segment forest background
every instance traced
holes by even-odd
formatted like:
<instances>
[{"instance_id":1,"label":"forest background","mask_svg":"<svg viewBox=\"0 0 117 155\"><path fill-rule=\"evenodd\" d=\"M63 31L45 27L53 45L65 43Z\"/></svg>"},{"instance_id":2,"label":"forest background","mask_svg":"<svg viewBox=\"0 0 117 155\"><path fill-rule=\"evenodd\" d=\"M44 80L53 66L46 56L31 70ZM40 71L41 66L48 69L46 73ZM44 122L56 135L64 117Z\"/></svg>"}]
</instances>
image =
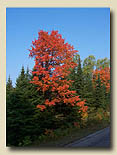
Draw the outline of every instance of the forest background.
<instances>
[{"instance_id":1,"label":"forest background","mask_svg":"<svg viewBox=\"0 0 117 155\"><path fill-rule=\"evenodd\" d=\"M42 30L37 34L39 35L37 40L32 41L32 45L31 47L29 56L34 58L35 64L30 74L28 67L25 72L23 65L19 76L16 80L16 85L17 86L13 87L11 78L9 76L6 87L6 91L7 93L6 97L7 112L6 116L7 120L7 146L25 146L33 144L35 141L44 142L48 137L51 139L57 139L61 134L65 130L73 128L80 129L94 125L104 121L108 126L110 121L110 60L107 58L95 60L95 57L92 55L88 56L83 62L83 66L82 68L80 56L76 50L74 50L74 47L67 43L57 31L51 31L51 33Z\"/></svg>"},{"instance_id":2,"label":"forest background","mask_svg":"<svg viewBox=\"0 0 117 155\"><path fill-rule=\"evenodd\" d=\"M66 134L66 129L73 128L73 126L77 129L82 129L87 126L95 126L99 122L104 120L108 122L110 121L110 73L110 69L109 52L110 48L109 31L110 33L109 25L110 19L109 17L110 13L109 9L72 9L47 9L42 8L38 13L38 9L9 9L8 7L7 12L7 81L7 145L24 146L32 144L37 140L41 142L48 137L57 139L56 138L60 136L60 133ZM36 34L37 27L49 29L59 29L62 35L68 37L65 39L77 48L79 42L78 52L75 56L71 55L73 59L73 63L78 64L78 67L69 66L71 69L69 75L65 76L69 82L71 79L71 86L65 86L64 88L70 92L74 93L75 101L80 99L80 103L85 110L79 114L79 107L74 106L70 107L65 104L62 105L58 108L53 100L47 100L47 95L44 96L43 92L47 90L46 85L41 85L42 92L40 92L39 87L35 82L30 83L30 81L35 81L34 76L30 70L33 70L34 63L27 67L25 63L20 72L19 72L21 66L20 62L28 62L27 59L29 60L26 53L22 47L29 48L29 38L31 40L35 37L28 34ZM15 83L15 78L18 71L19 75ZM40 15L41 20L36 20L38 15ZM18 29L22 29L22 33L16 30ZM29 24L32 18L33 25ZM12 69L14 65L17 66L13 69ZM17 54L15 50L13 50L17 48ZM65 133L60 131L65 130ZM9 73L12 77L10 79ZM16 20L17 16L19 20ZM30 29L31 33L28 33ZM46 103L46 109L44 105ZM53 105L52 107L47 105ZM77 102L73 104L78 104ZM89 54L89 56L85 56Z\"/></svg>"}]
</instances>

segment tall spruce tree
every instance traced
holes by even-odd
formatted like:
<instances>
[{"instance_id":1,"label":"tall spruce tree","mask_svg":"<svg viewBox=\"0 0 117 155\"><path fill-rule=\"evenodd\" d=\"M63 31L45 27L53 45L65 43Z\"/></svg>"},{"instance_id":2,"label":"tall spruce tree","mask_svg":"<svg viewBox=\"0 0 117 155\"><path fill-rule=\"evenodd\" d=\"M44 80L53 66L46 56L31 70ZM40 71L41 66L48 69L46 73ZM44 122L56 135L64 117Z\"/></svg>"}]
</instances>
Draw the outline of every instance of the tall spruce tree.
<instances>
[{"instance_id":1,"label":"tall spruce tree","mask_svg":"<svg viewBox=\"0 0 117 155\"><path fill-rule=\"evenodd\" d=\"M82 100L83 96L83 91L84 87L83 89L84 85L84 79L82 70L81 65L81 60L79 55L78 59L78 63L77 61L78 65L75 76L75 81L74 86L75 84L75 89L77 93L80 97Z\"/></svg>"},{"instance_id":2,"label":"tall spruce tree","mask_svg":"<svg viewBox=\"0 0 117 155\"><path fill-rule=\"evenodd\" d=\"M92 55L91 55L86 58L85 59L83 63L83 75L84 81L83 98L86 99L86 102L89 107L92 107L93 106L94 98L94 91L92 81L92 72L95 66L95 57Z\"/></svg>"},{"instance_id":3,"label":"tall spruce tree","mask_svg":"<svg viewBox=\"0 0 117 155\"><path fill-rule=\"evenodd\" d=\"M34 127L34 122L33 117L34 113L35 109L34 111L35 106L30 102L29 101L29 96L27 96L27 91L30 85L29 80L28 81L25 73L24 68L23 66L21 72L16 82L16 87L14 91L13 92L10 97L10 101L7 100L7 104L9 104L9 107L8 105L7 110L10 111L8 116L7 114L8 121L7 129L7 145L15 145L13 146L23 145L23 141L26 136L30 136L35 134Z\"/></svg>"},{"instance_id":4,"label":"tall spruce tree","mask_svg":"<svg viewBox=\"0 0 117 155\"><path fill-rule=\"evenodd\" d=\"M8 80L6 85L6 89L7 93L13 90L12 80L11 79L9 74Z\"/></svg>"},{"instance_id":5,"label":"tall spruce tree","mask_svg":"<svg viewBox=\"0 0 117 155\"><path fill-rule=\"evenodd\" d=\"M98 73L98 79L96 80L96 84L94 96L94 105L96 108L96 109L100 108L104 108L105 106L105 88L104 84L102 84L100 79L100 75Z\"/></svg>"},{"instance_id":6,"label":"tall spruce tree","mask_svg":"<svg viewBox=\"0 0 117 155\"><path fill-rule=\"evenodd\" d=\"M84 99L85 99L88 106L91 107L93 106L94 98L94 91L92 82L91 75L87 73L88 74L83 74L84 76L84 84L83 91L82 95Z\"/></svg>"},{"instance_id":7,"label":"tall spruce tree","mask_svg":"<svg viewBox=\"0 0 117 155\"><path fill-rule=\"evenodd\" d=\"M24 91L26 87L27 83L26 77L25 73L24 66L22 66L21 72L19 76L16 80L16 90L19 89L21 89L22 87L22 91Z\"/></svg>"},{"instance_id":8,"label":"tall spruce tree","mask_svg":"<svg viewBox=\"0 0 117 155\"><path fill-rule=\"evenodd\" d=\"M7 82L6 85L6 128L7 126L6 131L6 138L7 144L10 144L10 141L12 138L11 130L13 129L10 129L10 123L12 122L12 118L10 117L12 113L12 102L11 97L13 93L14 90L12 85L12 81L10 77L10 74ZM9 135L8 133L9 131Z\"/></svg>"}]
</instances>

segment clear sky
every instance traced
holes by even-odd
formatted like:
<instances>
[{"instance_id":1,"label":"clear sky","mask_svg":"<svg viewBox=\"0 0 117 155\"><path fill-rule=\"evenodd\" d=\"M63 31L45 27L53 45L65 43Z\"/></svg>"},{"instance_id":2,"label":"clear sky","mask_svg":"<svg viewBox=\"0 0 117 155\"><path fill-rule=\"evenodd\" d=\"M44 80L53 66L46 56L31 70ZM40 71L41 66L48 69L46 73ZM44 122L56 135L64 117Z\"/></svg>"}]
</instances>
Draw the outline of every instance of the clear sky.
<instances>
[{"instance_id":1,"label":"clear sky","mask_svg":"<svg viewBox=\"0 0 117 155\"><path fill-rule=\"evenodd\" d=\"M28 48L29 50L33 39L37 38L39 30L45 30L49 31L54 30L58 30L59 32L67 42L74 46L76 50L78 50L82 60L83 60L90 55L94 55L97 59L106 57L110 59L110 8L7 8L6 11L6 71L7 75L6 80L10 74L14 86L15 81L19 74L21 70L22 64L26 68L32 69L34 64L33 59L29 58L29 53Z\"/></svg>"}]
</instances>

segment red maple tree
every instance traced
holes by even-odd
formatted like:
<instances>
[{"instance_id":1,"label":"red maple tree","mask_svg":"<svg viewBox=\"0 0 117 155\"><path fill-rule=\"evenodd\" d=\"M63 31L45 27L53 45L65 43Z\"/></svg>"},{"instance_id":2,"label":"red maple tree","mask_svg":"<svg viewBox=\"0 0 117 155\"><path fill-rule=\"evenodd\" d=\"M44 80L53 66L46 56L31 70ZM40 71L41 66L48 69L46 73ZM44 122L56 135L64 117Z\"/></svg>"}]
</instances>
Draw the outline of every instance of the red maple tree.
<instances>
[{"instance_id":1,"label":"red maple tree","mask_svg":"<svg viewBox=\"0 0 117 155\"><path fill-rule=\"evenodd\" d=\"M85 106L85 101L81 101L78 95L77 97L75 91L70 91L69 88L72 83L72 81L67 79L67 76L71 73L70 68L73 68L77 66L77 65L73 60L74 55L79 51L75 50L74 51L74 47L67 43L65 43L65 41L62 37L58 32L59 31L54 31L48 32L41 30L38 34L38 39L33 41L32 40L32 45L30 51L30 57L33 57L35 61L34 70L32 73L34 77L31 82L37 85L37 89L41 91L45 94L45 102L41 105L37 105L37 108L39 108L43 111L46 107L47 106L53 106L60 103L69 104L73 106L79 106L81 111L85 112L87 110L87 106Z\"/></svg>"},{"instance_id":2,"label":"red maple tree","mask_svg":"<svg viewBox=\"0 0 117 155\"><path fill-rule=\"evenodd\" d=\"M106 90L109 91L110 87L110 68L108 67L103 68L97 69L93 71L93 83L95 83L95 82L98 78L98 73L100 75L101 83L103 84L104 83L106 87Z\"/></svg>"}]
</instances>

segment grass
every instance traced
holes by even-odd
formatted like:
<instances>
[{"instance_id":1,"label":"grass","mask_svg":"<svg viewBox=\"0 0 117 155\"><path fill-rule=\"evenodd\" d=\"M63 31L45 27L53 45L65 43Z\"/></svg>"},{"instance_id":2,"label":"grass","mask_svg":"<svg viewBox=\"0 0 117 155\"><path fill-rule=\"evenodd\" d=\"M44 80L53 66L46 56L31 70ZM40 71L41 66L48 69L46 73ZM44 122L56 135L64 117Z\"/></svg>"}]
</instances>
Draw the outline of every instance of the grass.
<instances>
[{"instance_id":1,"label":"grass","mask_svg":"<svg viewBox=\"0 0 117 155\"><path fill-rule=\"evenodd\" d=\"M65 129L59 129L55 131L55 132L57 136L55 137L48 137L44 139L45 140L40 142L39 140L38 140L34 142L31 146L38 147L63 147L68 144L76 140L78 140L90 134L100 130L109 126L109 121L103 120L99 121L95 121L87 122L89 123L85 126L81 128L72 127Z\"/></svg>"}]
</instances>

